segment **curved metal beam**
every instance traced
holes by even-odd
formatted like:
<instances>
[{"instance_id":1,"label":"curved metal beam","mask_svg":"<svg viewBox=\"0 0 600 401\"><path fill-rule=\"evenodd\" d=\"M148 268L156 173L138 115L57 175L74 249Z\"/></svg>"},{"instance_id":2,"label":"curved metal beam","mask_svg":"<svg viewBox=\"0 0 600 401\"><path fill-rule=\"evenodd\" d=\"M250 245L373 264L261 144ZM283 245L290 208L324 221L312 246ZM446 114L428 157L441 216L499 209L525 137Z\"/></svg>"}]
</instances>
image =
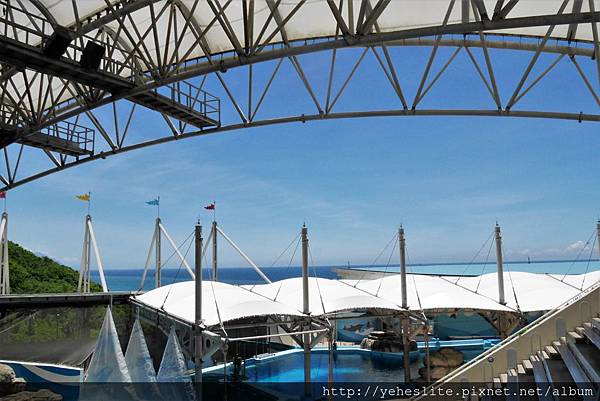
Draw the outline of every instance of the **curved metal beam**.
<instances>
[{"instance_id":1,"label":"curved metal beam","mask_svg":"<svg viewBox=\"0 0 600 401\"><path fill-rule=\"evenodd\" d=\"M526 110L517 111L513 110L509 111L489 110L484 109L478 110L455 110L447 109L443 110L427 109L403 110L381 110L358 112L342 112L338 113L302 115L262 120L228 125L215 128L181 134L177 136L168 136L111 150L98 153L93 156L61 165L14 182L1 188L0 190L4 191L15 188L44 177L79 165L127 152L173 141L223 132L230 132L248 128L252 128L297 122L305 123L311 121L334 120L356 118L381 117L407 117L430 116L477 116L498 117L558 119L562 120L600 122L600 114L569 113L559 112L549 112Z\"/></svg>"},{"instance_id":2,"label":"curved metal beam","mask_svg":"<svg viewBox=\"0 0 600 401\"><path fill-rule=\"evenodd\" d=\"M447 47L466 47L483 48L484 46L488 48L509 50L526 51L535 52L540 44L536 43L496 40L493 41L485 40L485 43L480 40L462 39L443 39L439 41L438 46ZM559 54L588 57L591 58L595 55L593 47L574 47L563 45L546 45L543 50L543 53L554 54ZM385 45L389 47L394 46L432 46L436 43L435 39L422 38L416 39L409 39L393 41Z\"/></svg>"},{"instance_id":3,"label":"curved metal beam","mask_svg":"<svg viewBox=\"0 0 600 401\"><path fill-rule=\"evenodd\" d=\"M373 33L359 38L350 44L344 39L321 40L314 43L307 43L303 40L291 42L287 45L283 43L273 44L280 47L267 50L242 58L230 52L221 53L218 64L209 59L179 69L176 74L164 78L159 81L152 81L127 91L109 96L87 105L85 109L77 108L48 121L46 125L51 125L68 118L73 117L88 109L99 107L113 102L120 99L142 93L166 85L208 74L248 65L296 56L336 49L375 46L385 43L407 43L407 45L415 44L420 41L427 44L429 39L420 36L428 36L424 33L428 31L430 37L433 28L420 28L408 30L382 33ZM537 44L529 44L514 42L491 42L486 40L486 46L501 49L508 49L534 51L538 48ZM591 49L556 45L548 47L548 53L564 53L591 57ZM449 46L463 46L460 40L451 39L443 42ZM593 14L587 13L582 18L600 20L600 11ZM446 27L454 27L460 25L478 26L484 22L476 22L474 23L449 25ZM512 19L495 22L495 24L510 22L507 26L512 25ZM528 26L536 26L542 22L530 21ZM546 20L542 17L556 17L554 16L542 16L538 17L523 17ZM474 46L482 41L469 41ZM492 33L484 36L499 36L498 34ZM568 18L563 24L568 24L571 18Z\"/></svg>"},{"instance_id":4,"label":"curved metal beam","mask_svg":"<svg viewBox=\"0 0 600 401\"><path fill-rule=\"evenodd\" d=\"M40 11L40 12L52 26L53 28L59 25L54 16L53 15L43 3L39 0L29 0L30 3Z\"/></svg>"},{"instance_id":5,"label":"curved metal beam","mask_svg":"<svg viewBox=\"0 0 600 401\"><path fill-rule=\"evenodd\" d=\"M92 31L108 24L123 16L125 16L148 6L161 0L136 0L134 1L117 2L116 4L105 7L89 15L83 16L80 20L89 20L95 17L97 18L92 21L83 25L76 31L77 35L81 36ZM76 21L68 27L71 28L76 27Z\"/></svg>"}]
</instances>

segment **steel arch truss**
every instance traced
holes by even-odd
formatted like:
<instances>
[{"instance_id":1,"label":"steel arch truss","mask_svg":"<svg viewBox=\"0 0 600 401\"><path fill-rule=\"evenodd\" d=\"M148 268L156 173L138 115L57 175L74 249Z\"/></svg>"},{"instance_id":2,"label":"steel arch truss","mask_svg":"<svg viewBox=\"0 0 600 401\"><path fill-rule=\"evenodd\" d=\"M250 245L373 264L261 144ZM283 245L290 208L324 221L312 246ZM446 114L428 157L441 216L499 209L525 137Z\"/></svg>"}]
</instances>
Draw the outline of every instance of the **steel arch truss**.
<instances>
[{"instance_id":1,"label":"steel arch truss","mask_svg":"<svg viewBox=\"0 0 600 401\"><path fill-rule=\"evenodd\" d=\"M497 1L493 10L487 10L483 1L449 0L443 19L436 26L383 32L377 23L391 0L363 1L356 10L354 2L327 0L337 35L317 39L289 40L285 27L307 3L299 0L291 10L281 13L280 0L265 0L268 18L260 24L254 19L256 3L252 0L139 1L106 2L106 9L81 17L76 2L72 2L75 23L67 29L72 39L65 53L59 58L49 56L44 50L58 24L38 0L0 0L4 12L0 19L0 141L4 160L0 174L0 182L5 190L73 166L144 147L190 137L275 124L359 117L394 116L480 116L548 118L600 122L600 57L598 27L600 17L593 0L563 0L552 15L511 18L510 13L518 0ZM555 70L570 71L569 84L580 86L583 100L573 105L564 97ZM105 49L98 69L83 65L82 57L89 41ZM536 37L501 35L499 29L544 26L545 35ZM244 32L237 36L228 18L229 7L242 7ZM212 50L208 38L217 33L227 36L231 51ZM208 4L212 13L209 23L201 23L193 17L200 3ZM458 71L464 85L460 93L447 93L456 77L458 62L471 67ZM574 41L579 26L590 25L594 41ZM149 122L148 109L158 123L151 125L153 132L140 132L140 124ZM141 13L147 13L153 22L141 30L136 23ZM561 39L552 34L557 26L569 25L567 37ZM449 17L456 7L462 8L463 22L451 22ZM534 91L546 91L534 104L528 101ZM371 91L386 88L388 96L367 96ZM288 99L305 98L293 110ZM523 61L510 65L514 53ZM159 35L168 35L163 46ZM407 64L407 57L420 61Z\"/></svg>"}]
</instances>

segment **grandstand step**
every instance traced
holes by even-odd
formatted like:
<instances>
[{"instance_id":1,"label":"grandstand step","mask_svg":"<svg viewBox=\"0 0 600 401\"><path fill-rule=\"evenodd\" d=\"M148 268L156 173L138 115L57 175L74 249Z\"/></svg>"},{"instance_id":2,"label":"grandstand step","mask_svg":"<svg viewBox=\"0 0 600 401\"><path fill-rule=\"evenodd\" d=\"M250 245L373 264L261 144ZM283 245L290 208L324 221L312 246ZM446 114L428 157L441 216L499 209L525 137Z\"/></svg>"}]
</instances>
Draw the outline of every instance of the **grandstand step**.
<instances>
[{"instance_id":1,"label":"grandstand step","mask_svg":"<svg viewBox=\"0 0 600 401\"><path fill-rule=\"evenodd\" d=\"M579 386L584 386L584 388L589 388L590 384L590 380L586 372L583 368L578 360L578 355L574 354L573 351L575 344L568 344L567 340L562 336L560 345L556 347L559 352L564 363L567 367L571 376L577 384L579 388Z\"/></svg>"},{"instance_id":2,"label":"grandstand step","mask_svg":"<svg viewBox=\"0 0 600 401\"><path fill-rule=\"evenodd\" d=\"M522 363L523 368L524 368L527 373L527 374L532 375L533 373L533 366L530 360L523 360Z\"/></svg>"},{"instance_id":3,"label":"grandstand step","mask_svg":"<svg viewBox=\"0 0 600 401\"><path fill-rule=\"evenodd\" d=\"M577 332L568 332L567 334L567 338L568 342L573 343L585 343L585 337Z\"/></svg>"},{"instance_id":4,"label":"grandstand step","mask_svg":"<svg viewBox=\"0 0 600 401\"><path fill-rule=\"evenodd\" d=\"M516 370L518 375L526 375L527 373L525 369L522 364L518 364Z\"/></svg>"},{"instance_id":5,"label":"grandstand step","mask_svg":"<svg viewBox=\"0 0 600 401\"><path fill-rule=\"evenodd\" d=\"M600 383L600 353L598 348L594 344L586 343L581 343L569 344L569 347L572 353L590 380L595 383Z\"/></svg>"},{"instance_id":6,"label":"grandstand step","mask_svg":"<svg viewBox=\"0 0 600 401\"><path fill-rule=\"evenodd\" d=\"M560 359L560 355L553 345L549 345L545 347L544 350L546 354L549 359Z\"/></svg>"},{"instance_id":7,"label":"grandstand step","mask_svg":"<svg viewBox=\"0 0 600 401\"><path fill-rule=\"evenodd\" d=\"M532 365L532 368L534 376L536 382L539 383L547 382L547 378L541 359L540 353L537 354L539 355L531 355L530 357L530 361Z\"/></svg>"},{"instance_id":8,"label":"grandstand step","mask_svg":"<svg viewBox=\"0 0 600 401\"><path fill-rule=\"evenodd\" d=\"M593 344L600 350L600 334L599 334L593 329L591 324L589 323L584 323L585 334L588 340Z\"/></svg>"},{"instance_id":9,"label":"grandstand step","mask_svg":"<svg viewBox=\"0 0 600 401\"><path fill-rule=\"evenodd\" d=\"M576 384L574 382L569 370L561 358L559 352L553 348L557 355L557 356L550 357L547 353L539 352L538 356L542 363L546 376L546 380L538 381L536 376L537 384L559 383L563 386L574 388L576 388ZM560 401L565 400L571 401L576 399L579 400L582 398L576 398L567 395L555 397Z\"/></svg>"}]
</instances>

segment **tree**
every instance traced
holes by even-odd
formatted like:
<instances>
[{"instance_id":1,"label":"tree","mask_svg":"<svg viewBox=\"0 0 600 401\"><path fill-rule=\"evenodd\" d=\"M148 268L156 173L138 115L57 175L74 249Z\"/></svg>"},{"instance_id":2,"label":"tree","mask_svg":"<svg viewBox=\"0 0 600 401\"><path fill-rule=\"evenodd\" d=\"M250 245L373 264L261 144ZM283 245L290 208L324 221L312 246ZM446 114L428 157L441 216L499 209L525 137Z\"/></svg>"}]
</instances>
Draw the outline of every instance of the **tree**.
<instances>
[{"instance_id":1,"label":"tree","mask_svg":"<svg viewBox=\"0 0 600 401\"><path fill-rule=\"evenodd\" d=\"M78 272L72 268L60 264L46 256L38 256L15 243L9 241L9 256L10 278L11 293L18 294L55 293L71 293L77 291L78 279ZM91 292L97 292L101 291L101 286L96 283L91 283Z\"/></svg>"}]
</instances>

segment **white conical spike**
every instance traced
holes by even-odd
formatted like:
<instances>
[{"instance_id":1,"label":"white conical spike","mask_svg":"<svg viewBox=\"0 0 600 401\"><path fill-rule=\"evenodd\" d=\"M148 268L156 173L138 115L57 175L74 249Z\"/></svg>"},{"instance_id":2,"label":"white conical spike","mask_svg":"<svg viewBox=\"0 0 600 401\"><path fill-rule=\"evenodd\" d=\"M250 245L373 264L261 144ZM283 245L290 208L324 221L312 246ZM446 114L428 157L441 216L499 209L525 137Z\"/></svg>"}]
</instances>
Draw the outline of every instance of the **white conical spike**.
<instances>
[{"instance_id":1,"label":"white conical spike","mask_svg":"<svg viewBox=\"0 0 600 401\"><path fill-rule=\"evenodd\" d=\"M133 326L125 355L125 359L131 378L133 382L156 382L156 373L153 364L139 319L136 319Z\"/></svg>"},{"instance_id":2,"label":"white conical spike","mask_svg":"<svg viewBox=\"0 0 600 401\"><path fill-rule=\"evenodd\" d=\"M193 387L190 376L186 374L187 368L187 364L179 343L176 332L173 326L170 331L165 349L157 377L157 382L177 382L182 383L182 385L163 387L160 393L168 393L169 399L191 401L195 399L194 387Z\"/></svg>"},{"instance_id":3,"label":"white conical spike","mask_svg":"<svg viewBox=\"0 0 600 401\"><path fill-rule=\"evenodd\" d=\"M172 327L169 334L167 342L157 377L157 381L162 382L186 381L190 378L184 376L187 369L187 365L180 346L174 327Z\"/></svg>"},{"instance_id":4,"label":"white conical spike","mask_svg":"<svg viewBox=\"0 0 600 401\"><path fill-rule=\"evenodd\" d=\"M103 383L110 382L132 382L119 341L118 336L110 308L108 306L105 316L96 347L86 374L85 380L89 382Z\"/></svg>"}]
</instances>

